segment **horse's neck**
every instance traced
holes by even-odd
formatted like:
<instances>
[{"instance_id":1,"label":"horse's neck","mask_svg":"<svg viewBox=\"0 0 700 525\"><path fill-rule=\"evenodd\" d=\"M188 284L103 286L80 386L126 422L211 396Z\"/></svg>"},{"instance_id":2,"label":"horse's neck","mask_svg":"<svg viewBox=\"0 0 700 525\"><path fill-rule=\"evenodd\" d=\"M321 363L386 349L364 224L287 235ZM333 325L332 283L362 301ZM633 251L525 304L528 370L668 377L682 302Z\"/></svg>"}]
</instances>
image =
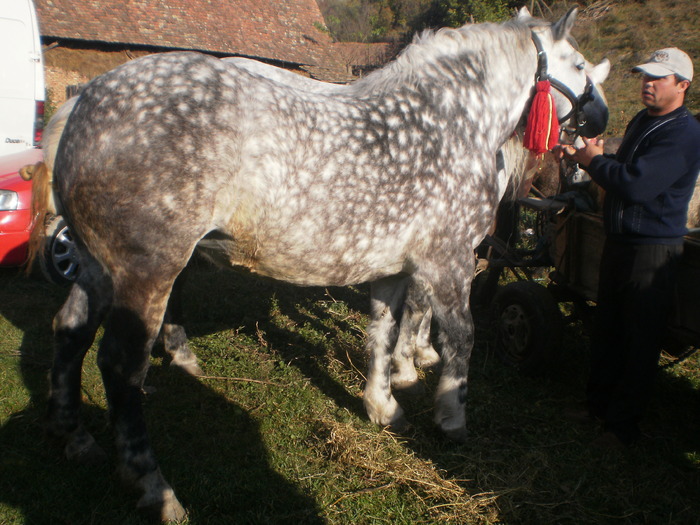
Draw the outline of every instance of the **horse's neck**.
<instances>
[{"instance_id":1,"label":"horse's neck","mask_svg":"<svg viewBox=\"0 0 700 525\"><path fill-rule=\"evenodd\" d=\"M412 89L430 92L430 100L434 101L436 111L452 118L459 112L469 112L471 122L476 122L489 148L496 149L508 139L518 125L533 87L537 61L535 48L528 28L511 25L478 25L434 34L409 46L394 62L356 82L351 88L357 95L388 94L399 89Z\"/></svg>"}]
</instances>

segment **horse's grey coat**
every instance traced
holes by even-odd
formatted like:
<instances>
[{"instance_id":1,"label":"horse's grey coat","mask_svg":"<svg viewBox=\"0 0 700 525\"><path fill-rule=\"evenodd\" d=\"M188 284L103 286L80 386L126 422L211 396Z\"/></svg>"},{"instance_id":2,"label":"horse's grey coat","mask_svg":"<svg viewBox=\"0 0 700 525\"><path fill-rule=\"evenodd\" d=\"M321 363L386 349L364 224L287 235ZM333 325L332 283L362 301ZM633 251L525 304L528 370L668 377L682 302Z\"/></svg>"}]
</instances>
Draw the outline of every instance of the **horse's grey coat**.
<instances>
[{"instance_id":1,"label":"horse's grey coat","mask_svg":"<svg viewBox=\"0 0 700 525\"><path fill-rule=\"evenodd\" d=\"M205 237L219 258L263 275L302 285L342 285L372 281L372 322L369 328L370 370L363 400L371 420L382 425L400 425L403 413L390 391L390 359L408 279L427 297L439 326L444 366L436 397L435 421L449 436L464 440L468 361L474 334L467 301L474 268L472 253L490 226L506 180L496 176L495 154L519 123L531 93L537 61L530 31L537 31L549 58L549 72L579 95L585 87L584 58L570 46L567 36L575 18L574 10L553 26L523 16L502 25L474 25L422 35L395 62L338 92L322 93L298 89L195 52L142 57L93 80L83 91L65 127L55 164L55 191L80 250L82 269L67 301L55 319L56 344L49 405L49 428L67 441L67 449L77 458L96 455L96 445L78 421L81 362L103 318L107 324L98 357L115 431L122 475L143 492L139 507L154 510L163 519L181 519L185 513L159 470L147 437L141 404L141 391L151 347L162 324L171 288L196 246ZM569 102L554 94L559 111L565 112Z\"/></svg>"}]
</instances>

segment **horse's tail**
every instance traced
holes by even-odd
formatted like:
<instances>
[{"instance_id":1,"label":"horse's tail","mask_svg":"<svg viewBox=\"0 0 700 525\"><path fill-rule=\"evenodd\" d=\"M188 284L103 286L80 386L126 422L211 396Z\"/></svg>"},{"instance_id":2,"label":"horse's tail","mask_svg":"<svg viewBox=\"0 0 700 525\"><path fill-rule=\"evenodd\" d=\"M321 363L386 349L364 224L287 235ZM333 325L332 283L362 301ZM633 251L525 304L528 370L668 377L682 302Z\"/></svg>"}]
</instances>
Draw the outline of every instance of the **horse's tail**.
<instances>
[{"instance_id":1,"label":"horse's tail","mask_svg":"<svg viewBox=\"0 0 700 525\"><path fill-rule=\"evenodd\" d=\"M28 258L26 264L26 271L31 272L36 257L41 255L44 243L46 219L48 215L57 215L57 208L53 193L53 170L58 147L64 128L76 102L78 97L73 97L67 101L57 110L45 128L42 140L42 146L44 154L44 161L37 164L23 167L20 171L20 175L27 180L33 180L32 191L31 213L35 220L29 241L28 250Z\"/></svg>"},{"instance_id":2,"label":"horse's tail","mask_svg":"<svg viewBox=\"0 0 700 525\"><path fill-rule=\"evenodd\" d=\"M50 214L55 214L56 212L52 191L52 175L46 163L40 162L31 167L33 184L32 193L31 212L35 222L30 237L28 247L28 256L26 264L26 272L30 273L37 256L41 256L44 244L46 217Z\"/></svg>"}]
</instances>

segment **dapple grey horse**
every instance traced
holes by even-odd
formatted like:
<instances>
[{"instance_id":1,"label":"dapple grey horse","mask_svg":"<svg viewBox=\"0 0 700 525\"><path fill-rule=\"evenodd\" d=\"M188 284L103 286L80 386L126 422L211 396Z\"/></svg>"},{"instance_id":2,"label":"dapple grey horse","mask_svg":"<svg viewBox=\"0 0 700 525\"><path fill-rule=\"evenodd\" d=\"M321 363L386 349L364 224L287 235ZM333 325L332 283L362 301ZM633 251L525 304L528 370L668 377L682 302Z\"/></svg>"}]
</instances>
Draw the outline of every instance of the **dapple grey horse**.
<instances>
[{"instance_id":1,"label":"dapple grey horse","mask_svg":"<svg viewBox=\"0 0 700 525\"><path fill-rule=\"evenodd\" d=\"M341 93L322 94L294 88L197 53L173 53L141 58L96 78L84 89L65 127L55 162L56 201L73 233L80 253L81 271L54 323L55 349L48 417L50 432L66 440L66 454L79 460L99 453L99 448L79 420L81 366L99 325L106 322L98 357L116 438L120 473L142 493L138 506L168 520L184 518L185 512L160 471L146 431L140 396L151 347L160 330L173 284L202 239L216 247L219 259L260 274L300 285L344 285L371 281L370 368L363 401L371 420L383 426L400 423L404 415L390 391L390 363L397 322L409 282L425 294L440 328L443 367L435 402L435 421L450 438L466 439L467 370L474 332L467 300L474 271L472 252L490 226L506 180L497 176L496 152L511 135L525 113L536 81L544 75L552 77L558 114L566 114L590 92L583 58L568 38L576 16L575 8L554 25L524 15L503 24L480 24L422 34L389 65L357 81ZM600 114L608 109L589 103Z\"/></svg>"}]
</instances>

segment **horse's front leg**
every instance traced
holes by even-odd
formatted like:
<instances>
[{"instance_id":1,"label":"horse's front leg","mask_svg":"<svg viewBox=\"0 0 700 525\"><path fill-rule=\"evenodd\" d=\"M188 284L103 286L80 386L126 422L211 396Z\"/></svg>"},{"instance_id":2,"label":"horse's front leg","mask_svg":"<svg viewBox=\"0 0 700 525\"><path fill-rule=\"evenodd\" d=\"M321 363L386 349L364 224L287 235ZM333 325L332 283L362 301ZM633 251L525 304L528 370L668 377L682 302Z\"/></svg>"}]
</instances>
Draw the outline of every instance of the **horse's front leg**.
<instances>
[{"instance_id":1,"label":"horse's front leg","mask_svg":"<svg viewBox=\"0 0 700 525\"><path fill-rule=\"evenodd\" d=\"M168 281L139 279L134 272L124 272L121 282L115 282L113 306L106 320L105 332L98 355L98 364L102 374L112 422L114 428L119 459L119 472L124 480L142 493L137 506L146 513L164 521L184 519L185 514L172 489L162 476L148 438L142 407L143 385L148 369L151 348L159 332L174 278Z\"/></svg>"},{"instance_id":2,"label":"horse's front leg","mask_svg":"<svg viewBox=\"0 0 700 525\"><path fill-rule=\"evenodd\" d=\"M464 266L452 265L454 269L452 276L446 272L423 275L431 291L430 298L434 316L438 323L443 366L435 397L435 422L448 437L457 441L464 441L467 437L465 412L467 391L469 361L474 342L474 327L469 306L469 291L474 273L474 259L467 257Z\"/></svg>"},{"instance_id":3,"label":"horse's front leg","mask_svg":"<svg viewBox=\"0 0 700 525\"><path fill-rule=\"evenodd\" d=\"M396 342L397 334L396 325L401 313L409 278L405 277L392 277L371 283L371 313L372 319L368 327L368 341L367 346L370 358L367 382L364 392L364 404L371 421L382 426L391 426L396 429L402 428L406 423L403 415L403 411L391 393L391 369L392 351Z\"/></svg>"}]
</instances>

